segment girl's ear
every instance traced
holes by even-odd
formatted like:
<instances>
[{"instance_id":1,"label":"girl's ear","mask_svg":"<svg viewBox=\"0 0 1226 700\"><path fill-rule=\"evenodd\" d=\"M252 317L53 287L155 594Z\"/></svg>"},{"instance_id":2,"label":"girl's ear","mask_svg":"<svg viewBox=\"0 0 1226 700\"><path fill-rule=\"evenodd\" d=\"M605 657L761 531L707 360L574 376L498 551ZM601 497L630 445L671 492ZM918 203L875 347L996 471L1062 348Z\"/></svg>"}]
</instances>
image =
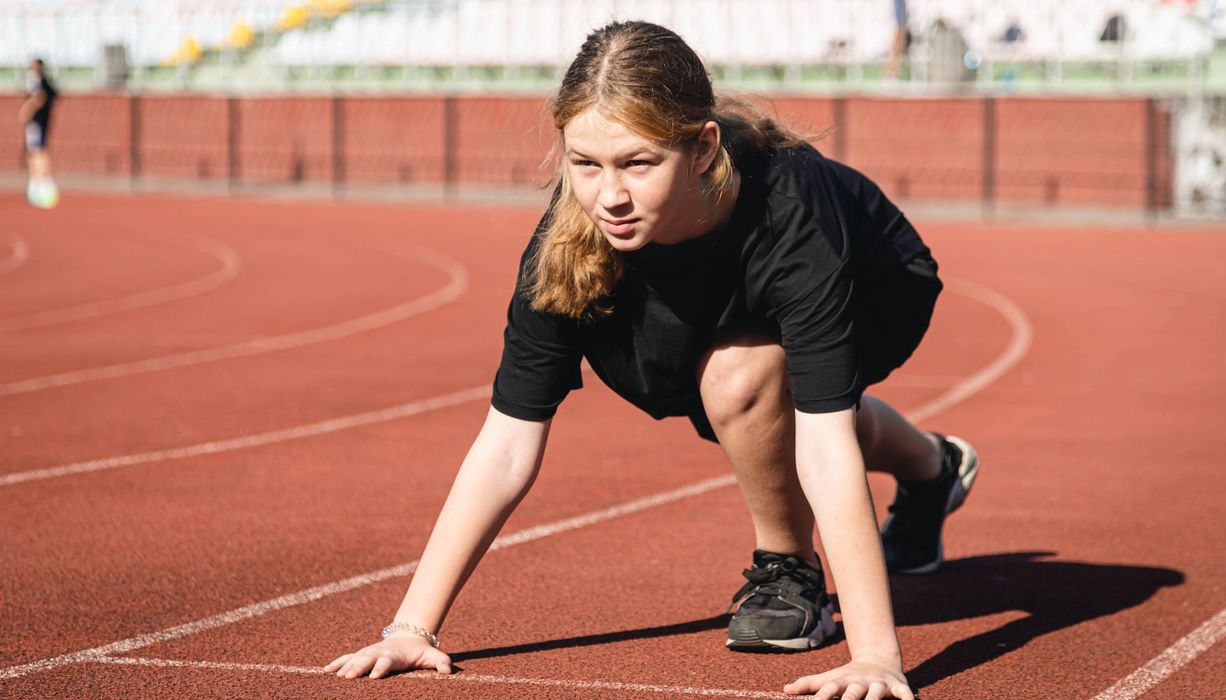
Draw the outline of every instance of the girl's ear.
<instances>
[{"instance_id":1,"label":"girl's ear","mask_svg":"<svg viewBox=\"0 0 1226 700\"><path fill-rule=\"evenodd\" d=\"M698 175L706 174L717 156L721 143L721 133L718 124L714 121L708 121L701 128L697 136L695 147L695 154L693 166L693 174Z\"/></svg>"}]
</instances>

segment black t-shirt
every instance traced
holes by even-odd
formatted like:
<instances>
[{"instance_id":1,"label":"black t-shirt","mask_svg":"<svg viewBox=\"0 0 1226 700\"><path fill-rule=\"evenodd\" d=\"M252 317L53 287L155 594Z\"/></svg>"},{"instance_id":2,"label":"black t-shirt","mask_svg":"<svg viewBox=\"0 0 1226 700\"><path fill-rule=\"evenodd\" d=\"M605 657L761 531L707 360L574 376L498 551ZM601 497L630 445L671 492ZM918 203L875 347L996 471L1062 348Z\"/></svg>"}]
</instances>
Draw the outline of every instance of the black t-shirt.
<instances>
[{"instance_id":1,"label":"black t-shirt","mask_svg":"<svg viewBox=\"0 0 1226 700\"><path fill-rule=\"evenodd\" d=\"M856 290L930 252L909 222L869 179L851 168L826 158L808 145L760 155L755 161L736 164L743 181L731 219L722 229L676 245L650 244L624 256L625 272L612 294L613 314L586 322L532 310L523 290L524 267L538 245L544 222L536 230L521 261L519 283L509 307L502 360L493 385L492 406L512 417L536 421L549 419L570 390L581 387L580 360L585 357L597 375L618 394L655 417L691 414L699 402L696 363L717 338L728 332L755 330L776 334L784 348L793 400L798 410L813 413L838 411L855 406L863 389L855 341L857 324L872 323L855 315Z\"/></svg>"},{"instance_id":2,"label":"black t-shirt","mask_svg":"<svg viewBox=\"0 0 1226 700\"><path fill-rule=\"evenodd\" d=\"M42 91L45 97L44 104L31 116L31 121L45 128L49 125L50 116L53 105L58 96L58 92L52 84L45 76L39 77L34 76L27 79L27 93L32 96Z\"/></svg>"}]
</instances>

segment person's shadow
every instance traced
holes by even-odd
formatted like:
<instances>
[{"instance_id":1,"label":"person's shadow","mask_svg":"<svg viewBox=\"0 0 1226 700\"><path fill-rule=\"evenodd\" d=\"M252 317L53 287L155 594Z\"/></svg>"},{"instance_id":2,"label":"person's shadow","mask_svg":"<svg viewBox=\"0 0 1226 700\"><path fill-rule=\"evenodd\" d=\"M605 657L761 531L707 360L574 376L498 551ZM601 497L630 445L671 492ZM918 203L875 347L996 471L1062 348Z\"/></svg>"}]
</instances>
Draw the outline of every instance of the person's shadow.
<instances>
[{"instance_id":1,"label":"person's shadow","mask_svg":"<svg viewBox=\"0 0 1226 700\"><path fill-rule=\"evenodd\" d=\"M1000 657L1045 634L1125 610L1143 603L1163 587L1181 585L1185 576L1176 570L1150 567L1061 561L1052 559L1054 552L1020 552L970 557L946 562L938 574L922 577L891 577L891 585L897 625L901 627L969 619L1009 611L1025 611L1028 615L981 634L958 640L936 655L905 673L914 690ZM458 652L451 656L455 662L627 641L690 634L723 628L729 616L722 614L708 618L638 629L616 631L509 646Z\"/></svg>"},{"instance_id":2,"label":"person's shadow","mask_svg":"<svg viewBox=\"0 0 1226 700\"><path fill-rule=\"evenodd\" d=\"M941 652L905 673L913 688L918 689L952 675L980 665L1022 647L1043 635L1140 605L1163 587L1180 585L1186 579L1181 572L1163 568L1054 560L1054 552L1020 552L970 557L946 562L938 575L923 577L892 577L891 582L897 625L904 626L963 620L1008 611L1025 611L1028 615L981 634L956 641Z\"/></svg>"}]
</instances>

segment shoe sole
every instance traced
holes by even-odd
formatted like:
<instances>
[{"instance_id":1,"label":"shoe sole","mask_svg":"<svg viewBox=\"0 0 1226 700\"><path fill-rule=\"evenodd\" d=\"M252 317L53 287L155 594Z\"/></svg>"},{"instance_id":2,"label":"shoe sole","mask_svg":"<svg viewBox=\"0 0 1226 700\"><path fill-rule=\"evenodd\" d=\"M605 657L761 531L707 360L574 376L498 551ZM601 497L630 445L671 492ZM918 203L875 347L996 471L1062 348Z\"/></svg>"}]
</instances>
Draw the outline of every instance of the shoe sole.
<instances>
[{"instance_id":1,"label":"shoe sole","mask_svg":"<svg viewBox=\"0 0 1226 700\"><path fill-rule=\"evenodd\" d=\"M945 510L946 517L957 510L964 502L977 477L979 469L979 461L976 450L967 442L959 437L946 435L945 439L959 448L963 457L957 471L958 479L948 498ZM922 575L934 573L943 563L943 540L938 545L937 559L918 567L894 571L893 573L905 575Z\"/></svg>"},{"instance_id":2,"label":"shoe sole","mask_svg":"<svg viewBox=\"0 0 1226 700\"><path fill-rule=\"evenodd\" d=\"M726 642L727 648L737 651L766 652L773 651L792 652L809 650L820 646L835 633L837 626L833 619L833 608L830 602L820 609L818 623L809 635L790 639L763 639L752 629L729 630L730 635Z\"/></svg>"}]
</instances>

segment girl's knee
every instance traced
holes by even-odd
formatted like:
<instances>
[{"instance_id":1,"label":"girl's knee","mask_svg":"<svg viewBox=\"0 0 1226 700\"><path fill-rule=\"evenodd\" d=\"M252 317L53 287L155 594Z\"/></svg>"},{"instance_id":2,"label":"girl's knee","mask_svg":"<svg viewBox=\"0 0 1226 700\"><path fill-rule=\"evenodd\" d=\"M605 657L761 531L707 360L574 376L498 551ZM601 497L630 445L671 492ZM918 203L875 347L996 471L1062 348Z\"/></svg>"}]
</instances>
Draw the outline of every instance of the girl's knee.
<instances>
[{"instance_id":1,"label":"girl's knee","mask_svg":"<svg viewBox=\"0 0 1226 700\"><path fill-rule=\"evenodd\" d=\"M710 421L717 425L726 424L765 406L776 407L787 394L784 354L780 346L773 343L756 343L734 342L719 345L707 354L700 366L699 386L705 410Z\"/></svg>"}]
</instances>

